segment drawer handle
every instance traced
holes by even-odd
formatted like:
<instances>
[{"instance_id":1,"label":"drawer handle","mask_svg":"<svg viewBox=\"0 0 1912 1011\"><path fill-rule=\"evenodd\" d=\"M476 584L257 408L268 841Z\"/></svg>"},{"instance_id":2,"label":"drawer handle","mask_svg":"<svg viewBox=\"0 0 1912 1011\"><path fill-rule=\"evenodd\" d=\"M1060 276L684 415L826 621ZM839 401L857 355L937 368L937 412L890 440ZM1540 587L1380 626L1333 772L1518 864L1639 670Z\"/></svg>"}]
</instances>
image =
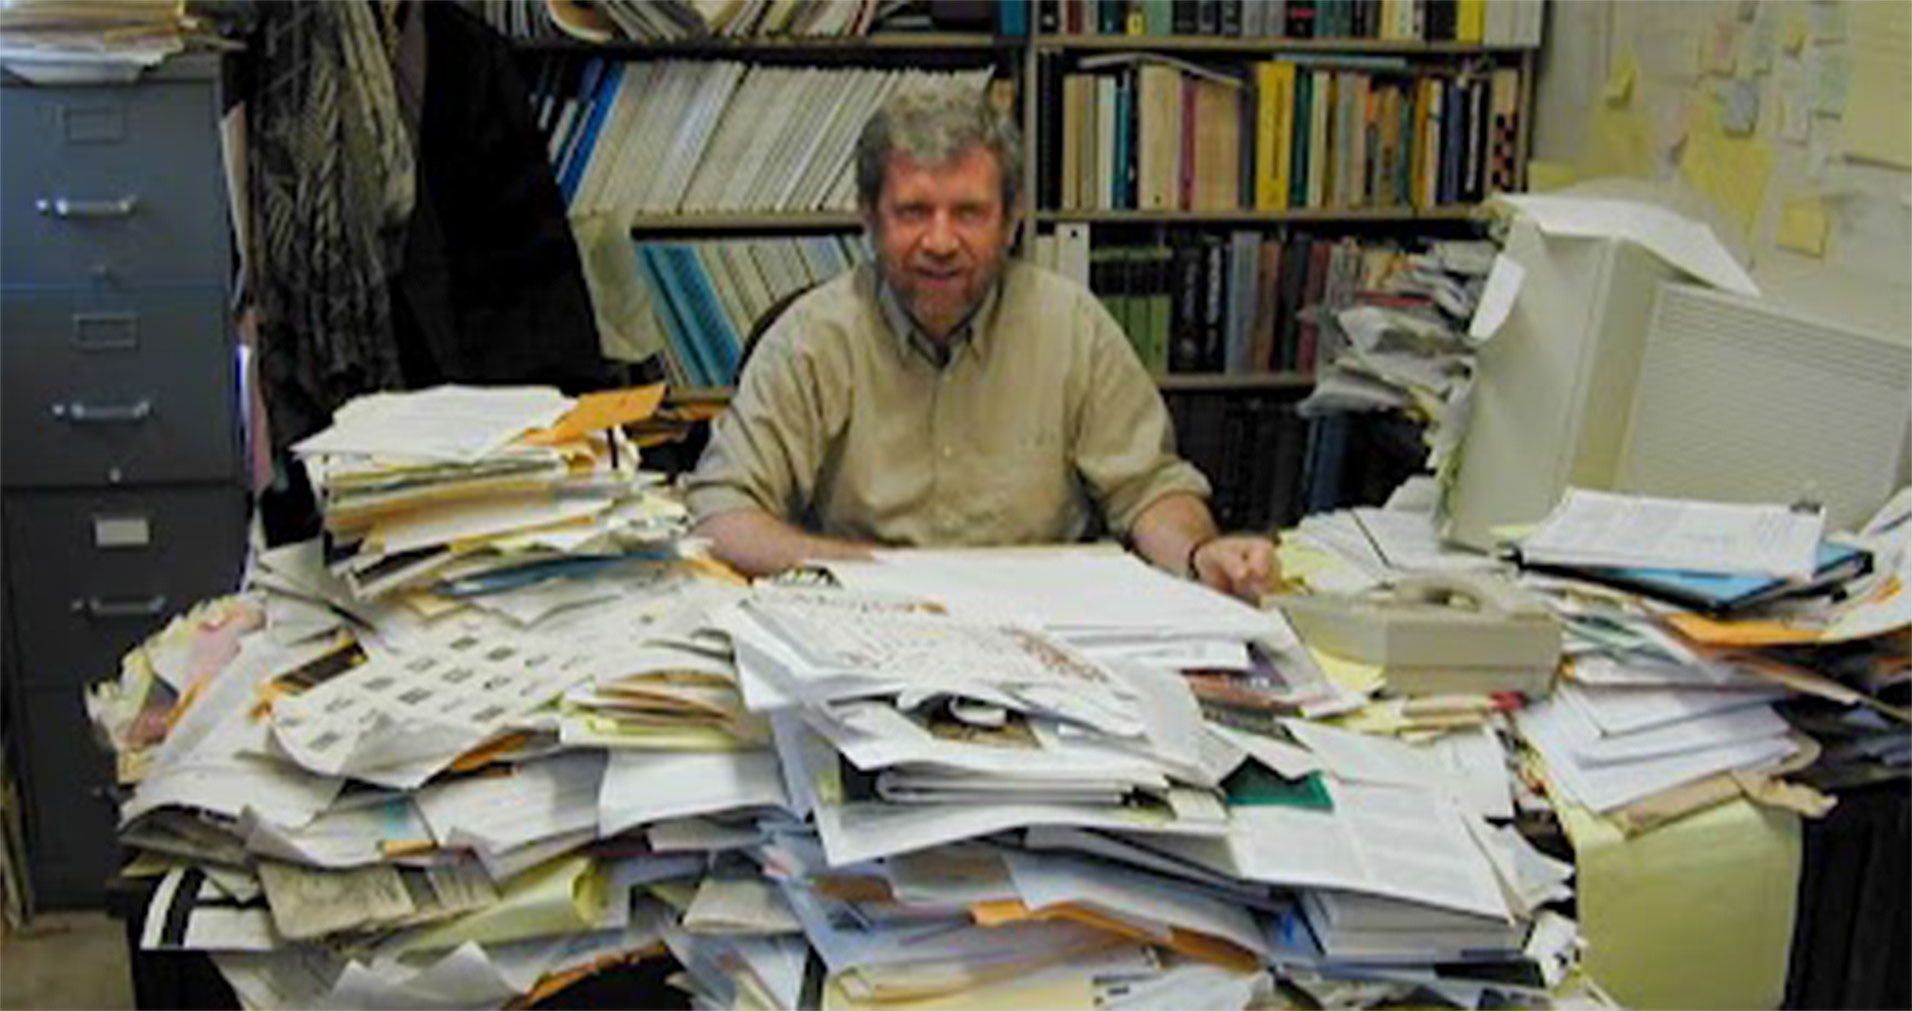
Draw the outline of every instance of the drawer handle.
<instances>
[{"instance_id":1,"label":"drawer handle","mask_svg":"<svg viewBox=\"0 0 1912 1011\"><path fill-rule=\"evenodd\" d=\"M164 594L157 594L141 600L109 600L97 596L73 600L70 607L73 611L93 618L125 618L158 616L165 611L169 600Z\"/></svg>"},{"instance_id":2,"label":"drawer handle","mask_svg":"<svg viewBox=\"0 0 1912 1011\"><path fill-rule=\"evenodd\" d=\"M76 424L133 423L142 422L153 414L153 404L151 398L143 398L133 403L97 405L76 401L51 405L51 412L54 417Z\"/></svg>"},{"instance_id":3,"label":"drawer handle","mask_svg":"<svg viewBox=\"0 0 1912 1011\"><path fill-rule=\"evenodd\" d=\"M34 204L40 213L62 219L127 217L133 214L137 205L137 196L129 195L115 199L77 199L64 197L40 198Z\"/></svg>"}]
</instances>

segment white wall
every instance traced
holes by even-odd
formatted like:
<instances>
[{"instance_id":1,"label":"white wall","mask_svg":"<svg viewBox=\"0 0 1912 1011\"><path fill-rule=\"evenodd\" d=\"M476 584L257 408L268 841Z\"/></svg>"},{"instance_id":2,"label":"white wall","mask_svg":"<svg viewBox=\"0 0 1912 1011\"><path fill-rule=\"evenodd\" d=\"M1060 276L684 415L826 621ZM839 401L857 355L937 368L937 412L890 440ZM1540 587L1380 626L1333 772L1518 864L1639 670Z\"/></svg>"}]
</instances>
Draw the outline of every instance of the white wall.
<instances>
[{"instance_id":1,"label":"white wall","mask_svg":"<svg viewBox=\"0 0 1912 1011\"><path fill-rule=\"evenodd\" d=\"M1744 255L1768 295L1876 331L1912 336L1912 76L1912 2L1887 0L1551 0L1537 86L1534 158L1558 168L1535 174L1537 188L1549 173L1583 179L1616 175L1660 181L1709 215L1729 246ZM1739 111L1758 103L1749 134L1736 135L1723 120L1734 100ZM1826 223L1823 250L1789 249L1821 231L1812 226L1820 213Z\"/></svg>"}]
</instances>

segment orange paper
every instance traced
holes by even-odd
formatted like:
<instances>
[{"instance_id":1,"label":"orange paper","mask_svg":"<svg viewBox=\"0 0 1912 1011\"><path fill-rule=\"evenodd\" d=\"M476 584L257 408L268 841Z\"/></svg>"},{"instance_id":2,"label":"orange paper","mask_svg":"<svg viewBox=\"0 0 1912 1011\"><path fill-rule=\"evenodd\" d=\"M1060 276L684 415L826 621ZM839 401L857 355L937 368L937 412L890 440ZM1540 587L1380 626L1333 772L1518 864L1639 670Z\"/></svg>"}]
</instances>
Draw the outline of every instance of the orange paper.
<instances>
[{"instance_id":1,"label":"orange paper","mask_svg":"<svg viewBox=\"0 0 1912 1011\"><path fill-rule=\"evenodd\" d=\"M531 445L549 445L572 440L617 426L646 420L656 412L663 399L666 384L659 383L645 386L588 394L580 397L577 404L553 427L528 433L522 441Z\"/></svg>"}]
</instances>

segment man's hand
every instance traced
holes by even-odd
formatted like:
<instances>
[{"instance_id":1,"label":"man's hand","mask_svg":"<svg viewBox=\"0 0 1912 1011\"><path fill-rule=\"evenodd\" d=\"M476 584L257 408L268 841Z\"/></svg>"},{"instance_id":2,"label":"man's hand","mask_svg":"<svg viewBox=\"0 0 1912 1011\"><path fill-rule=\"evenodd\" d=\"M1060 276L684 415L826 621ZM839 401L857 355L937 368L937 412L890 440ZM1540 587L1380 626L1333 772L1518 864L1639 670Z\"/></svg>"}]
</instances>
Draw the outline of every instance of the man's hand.
<instances>
[{"instance_id":1,"label":"man's hand","mask_svg":"<svg viewBox=\"0 0 1912 1011\"><path fill-rule=\"evenodd\" d=\"M1272 591L1280 572L1272 541L1265 537L1238 534L1219 536L1200 543L1191 554L1189 560L1191 575L1210 587L1258 605L1261 597Z\"/></svg>"}]
</instances>

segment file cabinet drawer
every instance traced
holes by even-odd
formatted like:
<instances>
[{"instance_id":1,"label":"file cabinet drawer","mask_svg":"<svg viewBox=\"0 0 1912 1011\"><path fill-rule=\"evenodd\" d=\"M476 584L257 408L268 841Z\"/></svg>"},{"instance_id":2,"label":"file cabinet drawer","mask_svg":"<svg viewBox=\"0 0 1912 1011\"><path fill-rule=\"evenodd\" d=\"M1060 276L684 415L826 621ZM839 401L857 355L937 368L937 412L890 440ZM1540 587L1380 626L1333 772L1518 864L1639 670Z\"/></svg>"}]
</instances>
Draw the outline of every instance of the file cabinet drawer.
<instances>
[{"instance_id":1,"label":"file cabinet drawer","mask_svg":"<svg viewBox=\"0 0 1912 1011\"><path fill-rule=\"evenodd\" d=\"M6 172L0 176L0 215L7 223L0 241L0 268L9 286L224 282L230 266L214 82L186 80L129 86L0 87L0 131L6 151Z\"/></svg>"},{"instance_id":2,"label":"file cabinet drawer","mask_svg":"<svg viewBox=\"0 0 1912 1011\"><path fill-rule=\"evenodd\" d=\"M245 545L245 498L237 488L203 487L89 492L16 492L4 497L6 556L21 685L77 687L117 675L119 656L151 632L202 599L231 592L237 586Z\"/></svg>"},{"instance_id":3,"label":"file cabinet drawer","mask_svg":"<svg viewBox=\"0 0 1912 1011\"><path fill-rule=\"evenodd\" d=\"M0 443L5 483L10 486L60 486L230 479L237 468L236 373L222 288L184 287L99 295L68 288L0 296L0 371L5 387Z\"/></svg>"},{"instance_id":4,"label":"file cabinet drawer","mask_svg":"<svg viewBox=\"0 0 1912 1011\"><path fill-rule=\"evenodd\" d=\"M119 857L116 835L118 815L112 759L94 737L78 687L53 690L22 690L13 695L19 707L14 716L25 743L26 792L32 813L24 827L38 904L48 907L95 906L101 901L107 879L116 871Z\"/></svg>"}]
</instances>

